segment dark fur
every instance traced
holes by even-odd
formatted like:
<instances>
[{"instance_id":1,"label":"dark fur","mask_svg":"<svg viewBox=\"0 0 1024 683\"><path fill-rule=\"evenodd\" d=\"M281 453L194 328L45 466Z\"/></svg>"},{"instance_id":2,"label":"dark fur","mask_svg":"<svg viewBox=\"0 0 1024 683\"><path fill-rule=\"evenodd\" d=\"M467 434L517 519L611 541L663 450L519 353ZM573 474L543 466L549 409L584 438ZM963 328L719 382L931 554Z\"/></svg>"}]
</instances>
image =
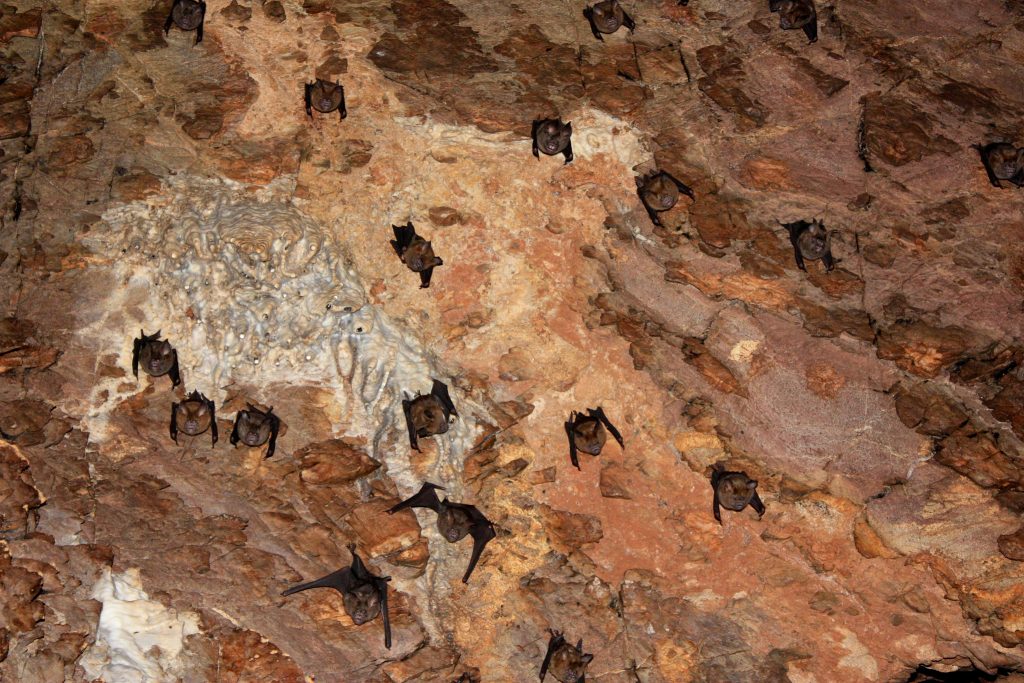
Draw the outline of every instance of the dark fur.
<instances>
[{"instance_id":1,"label":"dark fur","mask_svg":"<svg viewBox=\"0 0 1024 683\"><path fill-rule=\"evenodd\" d=\"M308 116L312 118L314 109L322 113L330 113L338 110L340 119L344 120L347 116L344 89L340 82L331 83L318 78L312 83L306 83L304 89L305 110ZM325 109L320 106L320 97L313 97L319 93L323 93L330 97L333 104ZM337 99L334 95L340 95Z\"/></svg>"},{"instance_id":2,"label":"dark fur","mask_svg":"<svg viewBox=\"0 0 1024 683\"><path fill-rule=\"evenodd\" d=\"M403 411L406 419L410 445L415 450L419 451L418 439L446 433L451 416L458 415L445 384L435 379L430 394L424 395L417 394L416 398L403 400ZM431 413L435 419L429 420Z\"/></svg>"},{"instance_id":3,"label":"dark fur","mask_svg":"<svg viewBox=\"0 0 1024 683\"><path fill-rule=\"evenodd\" d=\"M202 41L203 37L206 7L204 0L173 0L172 6L165 21L164 32L166 36L173 24L185 32L195 30L197 35L194 45ZM198 23L195 22L195 18L198 13Z\"/></svg>"},{"instance_id":4,"label":"dark fur","mask_svg":"<svg viewBox=\"0 0 1024 683\"><path fill-rule=\"evenodd\" d=\"M443 265L443 260L434 254L431 242L418 235L412 223L408 221L405 226L392 226L396 238L390 242L397 255L410 270L419 273L421 280L421 288L429 287L434 268Z\"/></svg>"},{"instance_id":5,"label":"dark fur","mask_svg":"<svg viewBox=\"0 0 1024 683\"><path fill-rule=\"evenodd\" d=\"M251 404L247 404L248 408L239 412L236 417L229 443L236 447L240 441L248 447L258 447L269 441L269 445L265 458L273 457L276 447L276 442L280 427L280 419L272 413L273 407L264 412L256 408ZM246 435L241 430L241 426L244 421L246 425L246 434L257 430L261 433L258 442L250 443L246 439Z\"/></svg>"},{"instance_id":6,"label":"dark fur","mask_svg":"<svg viewBox=\"0 0 1024 683\"><path fill-rule=\"evenodd\" d=\"M587 409L586 416L572 410L569 420L563 424L569 441L571 463L578 469L581 469L578 461L577 450L582 450L596 456L602 451L605 439L604 431L606 428L623 449L624 443L620 433L606 416L602 408L599 406L595 409ZM585 441L583 445L579 445L578 441Z\"/></svg>"},{"instance_id":7,"label":"dark fur","mask_svg":"<svg viewBox=\"0 0 1024 683\"><path fill-rule=\"evenodd\" d=\"M582 642L581 638L575 647L568 643L560 631L550 630L550 638L545 658L540 671L540 681L543 682L549 670L554 677L562 683L585 683L585 670L593 658L592 654L583 652Z\"/></svg>"},{"instance_id":8,"label":"dark fur","mask_svg":"<svg viewBox=\"0 0 1024 683\"><path fill-rule=\"evenodd\" d=\"M583 10L583 14L589 23L593 34L597 39L603 41L602 33L612 34L624 25L632 32L635 28L635 22L624 10L618 0L604 0L592 6L588 6Z\"/></svg>"},{"instance_id":9,"label":"dark fur","mask_svg":"<svg viewBox=\"0 0 1024 683\"><path fill-rule=\"evenodd\" d=\"M711 482L714 491L713 506L714 517L721 524L720 506L738 512L750 505L758 514L759 520L765 513L765 507L756 490L757 481L749 478L744 471L727 471L722 463L717 463L712 467Z\"/></svg>"},{"instance_id":10,"label":"dark fur","mask_svg":"<svg viewBox=\"0 0 1024 683\"><path fill-rule=\"evenodd\" d=\"M822 222L817 220L810 222L802 220L791 223L783 223L789 234L797 266L802 270L807 271L804 259L816 260L820 259L823 263L827 272L833 271L835 263L831 250L831 234L825 228Z\"/></svg>"},{"instance_id":11,"label":"dark fur","mask_svg":"<svg viewBox=\"0 0 1024 683\"><path fill-rule=\"evenodd\" d=\"M572 127L571 122L563 122L559 119L537 119L533 121L531 135L533 143L532 148L533 155L539 159L539 152L552 156L561 152L564 157L564 164L570 163L574 157L571 143ZM549 151L546 142L550 139L555 139L557 143L555 151Z\"/></svg>"},{"instance_id":12,"label":"dark fur","mask_svg":"<svg viewBox=\"0 0 1024 683\"><path fill-rule=\"evenodd\" d=\"M694 193L692 189L665 171L656 171L635 179L638 194L653 224L657 226L663 225L658 217L658 212L668 211L675 206L678 201L678 193L684 194L694 200ZM665 205L662 199L668 195L671 204ZM677 190L673 198L671 188Z\"/></svg>"},{"instance_id":13,"label":"dark fur","mask_svg":"<svg viewBox=\"0 0 1024 683\"><path fill-rule=\"evenodd\" d=\"M188 436L196 436L211 429L211 446L215 445L218 440L218 431L214 403L197 390L193 390L182 403L173 402L171 410L170 435L176 444L179 429ZM190 417L194 419L197 424L197 429L186 431L186 425ZM204 407L206 412L201 412Z\"/></svg>"},{"instance_id":14,"label":"dark fur","mask_svg":"<svg viewBox=\"0 0 1024 683\"><path fill-rule=\"evenodd\" d=\"M816 10L813 0L769 0L769 11L780 13L780 28L786 30L802 28L810 43L817 42L817 21Z\"/></svg>"},{"instance_id":15,"label":"dark fur","mask_svg":"<svg viewBox=\"0 0 1024 683\"><path fill-rule=\"evenodd\" d=\"M988 143L986 146L972 145L979 153L990 182L994 187L1002 188L1001 180L1006 180L1020 188L1024 183L1024 148L1015 149L1008 143ZM1007 173L999 166L993 165L993 154L1010 154L1012 149L1016 154L1015 172Z\"/></svg>"},{"instance_id":16,"label":"dark fur","mask_svg":"<svg viewBox=\"0 0 1024 683\"><path fill-rule=\"evenodd\" d=\"M181 382L177 353L166 340L160 340L160 331L148 336L140 329L140 337L135 339L133 343L132 368L133 374L137 379L139 366L141 358L144 373L155 377L167 374L172 381L172 387L177 387ZM148 361L155 355L160 358L170 357L170 364L162 363L155 371ZM162 365L169 365L165 370ZM165 352L170 349L169 355Z\"/></svg>"}]
</instances>

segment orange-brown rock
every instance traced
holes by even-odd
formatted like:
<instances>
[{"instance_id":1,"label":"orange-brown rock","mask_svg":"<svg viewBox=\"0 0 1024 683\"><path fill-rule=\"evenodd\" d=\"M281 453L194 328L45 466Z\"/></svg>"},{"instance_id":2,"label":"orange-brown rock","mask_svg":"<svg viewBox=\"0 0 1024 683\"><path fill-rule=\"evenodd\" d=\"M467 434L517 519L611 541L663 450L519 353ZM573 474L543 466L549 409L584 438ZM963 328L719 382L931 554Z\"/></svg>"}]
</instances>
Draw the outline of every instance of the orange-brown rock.
<instances>
[{"instance_id":1,"label":"orange-brown rock","mask_svg":"<svg viewBox=\"0 0 1024 683\"><path fill-rule=\"evenodd\" d=\"M370 457L358 447L341 439L332 439L309 444L295 451L294 456L300 463L300 476L302 481L308 485L321 486L341 484L350 482L371 473L380 467L380 463Z\"/></svg>"}]
</instances>

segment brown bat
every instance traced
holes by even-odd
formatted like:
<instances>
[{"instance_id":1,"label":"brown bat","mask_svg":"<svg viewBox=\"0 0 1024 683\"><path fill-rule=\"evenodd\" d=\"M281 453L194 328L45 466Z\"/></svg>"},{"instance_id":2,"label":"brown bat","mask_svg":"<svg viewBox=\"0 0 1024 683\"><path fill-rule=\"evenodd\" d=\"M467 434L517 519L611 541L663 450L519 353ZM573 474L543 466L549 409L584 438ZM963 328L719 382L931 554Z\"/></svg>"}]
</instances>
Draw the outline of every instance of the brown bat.
<instances>
[{"instance_id":1,"label":"brown bat","mask_svg":"<svg viewBox=\"0 0 1024 683\"><path fill-rule=\"evenodd\" d=\"M979 151L984 166L991 184L995 187L1002 188L1001 180L1006 180L1020 188L1024 183L1024 147L1018 149L1008 143L1000 142L984 145L972 145L973 148Z\"/></svg>"},{"instance_id":2,"label":"brown bat","mask_svg":"<svg viewBox=\"0 0 1024 683\"><path fill-rule=\"evenodd\" d=\"M330 113L337 110L341 120L347 118L347 111L345 101L344 89L340 82L329 82L318 78L312 83L306 83L304 87L304 93L305 109L308 116L312 118L314 109L322 113Z\"/></svg>"},{"instance_id":3,"label":"brown bat","mask_svg":"<svg viewBox=\"0 0 1024 683\"><path fill-rule=\"evenodd\" d=\"M574 157L571 143L572 127L571 122L563 122L559 119L537 119L533 121L531 134L533 142L532 151L533 155L539 159L538 151L550 156L562 153L565 159L564 164L570 163Z\"/></svg>"},{"instance_id":4,"label":"brown bat","mask_svg":"<svg viewBox=\"0 0 1024 683\"><path fill-rule=\"evenodd\" d=\"M237 413L230 441L236 447L239 441L248 447L258 447L269 441L269 446L265 458L273 457L276 446L276 441L280 427L280 419L272 413L273 407L264 412L256 408L251 404L247 404L248 408Z\"/></svg>"},{"instance_id":5,"label":"brown bat","mask_svg":"<svg viewBox=\"0 0 1024 683\"><path fill-rule=\"evenodd\" d=\"M175 350L167 340L160 340L160 331L148 336L140 329L140 337L134 340L133 344L132 367L133 374L137 379L140 362L143 370L146 374L155 377L168 375L172 381L172 387L178 386L181 382L177 354Z\"/></svg>"},{"instance_id":6,"label":"brown bat","mask_svg":"<svg viewBox=\"0 0 1024 683\"><path fill-rule=\"evenodd\" d=\"M218 437L214 403L197 390L193 390L182 403L172 402L170 426L170 435L176 444L179 431L189 436L196 436L212 429L212 446L216 444Z\"/></svg>"},{"instance_id":7,"label":"brown bat","mask_svg":"<svg viewBox=\"0 0 1024 683\"><path fill-rule=\"evenodd\" d=\"M391 633L387 603L387 584L391 577L376 576L370 573L355 550L355 544L348 544L352 557L351 566L341 569L314 581L297 585L282 592L282 597L313 588L332 588L341 593L345 610L354 623L358 626L373 620L380 614L383 618L385 637L385 648L391 649Z\"/></svg>"},{"instance_id":8,"label":"brown bat","mask_svg":"<svg viewBox=\"0 0 1024 683\"><path fill-rule=\"evenodd\" d=\"M165 36L173 25L184 31L196 31L195 45L202 41L206 8L206 3L202 0L174 0L164 25Z\"/></svg>"},{"instance_id":9,"label":"brown bat","mask_svg":"<svg viewBox=\"0 0 1024 683\"><path fill-rule=\"evenodd\" d=\"M749 504L758 514L759 519L765 514L765 507L756 490L758 482L748 477L745 472L727 471L722 463L717 463L712 467L711 482L714 490L713 509L714 517L721 524L720 506L733 511L740 512Z\"/></svg>"},{"instance_id":10,"label":"brown bat","mask_svg":"<svg viewBox=\"0 0 1024 683\"><path fill-rule=\"evenodd\" d=\"M791 223L783 223L789 234L794 253L797 266L802 270L807 271L804 259L816 260L820 259L823 263L827 272L832 271L835 264L831 251L831 236L821 221L815 220L811 222L802 220Z\"/></svg>"},{"instance_id":11,"label":"brown bat","mask_svg":"<svg viewBox=\"0 0 1024 683\"><path fill-rule=\"evenodd\" d=\"M657 213L667 211L674 207L678 201L680 193L685 194L694 200L694 194L692 189L665 171L657 171L635 179L638 193L654 225L661 226Z\"/></svg>"},{"instance_id":12,"label":"brown bat","mask_svg":"<svg viewBox=\"0 0 1024 683\"><path fill-rule=\"evenodd\" d=\"M586 415L572 411L569 419L564 425L569 442L571 462L577 469L581 469L578 462L577 449L596 457L600 454L606 442L606 428L623 449L623 440L619 432L606 416L602 408L599 406L595 409L587 409Z\"/></svg>"},{"instance_id":13,"label":"brown bat","mask_svg":"<svg viewBox=\"0 0 1024 683\"><path fill-rule=\"evenodd\" d=\"M550 638L545 658L540 671L540 679L542 683L549 671L560 683L585 683L585 674L586 668L593 659L593 655L583 653L582 639L574 646L568 643L560 631L550 630Z\"/></svg>"},{"instance_id":14,"label":"brown bat","mask_svg":"<svg viewBox=\"0 0 1024 683\"><path fill-rule=\"evenodd\" d=\"M419 451L418 439L446 433L449 428L449 422L452 415L458 415L445 384L435 379L433 383L431 393L426 395L418 395L412 399L403 400L403 411L405 415L411 448Z\"/></svg>"},{"instance_id":15,"label":"brown bat","mask_svg":"<svg viewBox=\"0 0 1024 683\"><path fill-rule=\"evenodd\" d=\"M602 33L607 34L615 33L623 24L632 32L635 28L635 22L623 9L618 0L604 0L592 6L587 6L583 11L583 15L588 19L593 35L598 39L603 41Z\"/></svg>"},{"instance_id":16,"label":"brown bat","mask_svg":"<svg viewBox=\"0 0 1024 683\"><path fill-rule=\"evenodd\" d=\"M421 288L429 287L434 267L443 265L443 260L435 255L430 242L417 234L412 223L408 221L405 226L392 226L396 238L390 242L396 253L402 261L411 271L419 273L421 280Z\"/></svg>"},{"instance_id":17,"label":"brown bat","mask_svg":"<svg viewBox=\"0 0 1024 683\"><path fill-rule=\"evenodd\" d=\"M785 30L796 29L803 29L810 43L817 42L817 23L816 10L813 0L769 0L769 9L773 12L780 12L780 28Z\"/></svg>"},{"instance_id":18,"label":"brown bat","mask_svg":"<svg viewBox=\"0 0 1024 683\"><path fill-rule=\"evenodd\" d=\"M423 484L419 492L410 498L390 508L387 512L391 514L407 508L427 508L437 512L437 528L448 543L456 543L470 534L473 538L473 549L468 567L462 579L462 583L467 583L485 547L496 535L493 525L475 506L450 502L446 499L442 501L438 499L435 490L444 488L427 482Z\"/></svg>"}]
</instances>

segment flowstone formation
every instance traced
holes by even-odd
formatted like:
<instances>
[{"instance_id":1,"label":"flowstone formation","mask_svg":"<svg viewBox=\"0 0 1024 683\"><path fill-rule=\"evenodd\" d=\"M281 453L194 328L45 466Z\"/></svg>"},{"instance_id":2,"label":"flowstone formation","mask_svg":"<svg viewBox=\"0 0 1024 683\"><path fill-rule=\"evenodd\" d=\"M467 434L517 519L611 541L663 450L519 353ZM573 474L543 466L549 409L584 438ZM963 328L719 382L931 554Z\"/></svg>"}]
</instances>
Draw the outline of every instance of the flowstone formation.
<instances>
[{"instance_id":1,"label":"flowstone formation","mask_svg":"<svg viewBox=\"0 0 1024 683\"><path fill-rule=\"evenodd\" d=\"M1018 2L815 4L817 40L781 26L769 2L622 3L635 27L593 37L582 3L472 3L461 0L208 0L202 34L164 27L171 1L15 0L0 5L0 569L0 681L536 682L553 630L592 654L586 678L604 683L826 683L1024 680L1024 257L1021 189L991 185L975 145L1024 140L1024 14ZM336 591L280 592L350 565L352 544L375 576L388 576L393 645L385 649L379 621L354 625ZM470 542L446 543L430 510L386 512L430 481L452 501L477 507L496 531L466 584ZM430 391L435 379L447 385L456 410L447 431L409 443L402 401ZM623 439L572 465L565 423L572 412L599 405ZM178 353L183 384L131 372L132 341L142 332L167 338ZM168 435L171 406L196 389L215 402L220 439ZM392 226L412 223L444 260L427 289L394 253ZM281 419L275 454L228 443L233 419L250 404ZM713 515L715 466L755 482L761 508ZM572 122L572 160L531 153L533 121ZM304 85L319 80L344 86L346 114L306 115ZM828 260L810 245L799 269L788 227L821 223ZM637 188L658 172L678 181L675 202L646 205Z\"/></svg>"}]
</instances>

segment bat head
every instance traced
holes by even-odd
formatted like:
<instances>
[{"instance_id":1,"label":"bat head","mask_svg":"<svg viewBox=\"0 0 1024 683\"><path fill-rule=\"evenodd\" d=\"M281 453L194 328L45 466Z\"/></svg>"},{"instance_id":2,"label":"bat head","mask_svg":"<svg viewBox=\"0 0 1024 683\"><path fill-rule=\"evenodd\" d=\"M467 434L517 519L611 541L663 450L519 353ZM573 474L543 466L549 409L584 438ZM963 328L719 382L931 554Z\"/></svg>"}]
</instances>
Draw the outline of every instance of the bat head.
<instances>
[{"instance_id":1,"label":"bat head","mask_svg":"<svg viewBox=\"0 0 1024 683\"><path fill-rule=\"evenodd\" d=\"M194 436L202 433L209 429L212 419L208 401L200 392L194 391L179 405L176 417L178 431L190 436Z\"/></svg>"},{"instance_id":2,"label":"bat head","mask_svg":"<svg viewBox=\"0 0 1024 683\"><path fill-rule=\"evenodd\" d=\"M558 119L547 119L541 123L536 132L536 142L541 151L548 155L553 155L557 154L566 148L570 141L572 132L571 123L563 123Z\"/></svg>"},{"instance_id":3,"label":"bat head","mask_svg":"<svg viewBox=\"0 0 1024 683\"><path fill-rule=\"evenodd\" d=\"M409 246L403 254L403 258L407 266L411 270L415 272L421 272L441 264L441 259L435 256L433 251L431 242L418 237Z\"/></svg>"},{"instance_id":4,"label":"bat head","mask_svg":"<svg viewBox=\"0 0 1024 683\"><path fill-rule=\"evenodd\" d=\"M797 238L797 242L801 252L804 257L810 259L820 259L828 250L828 235L824 225L821 221L815 220L807 225Z\"/></svg>"},{"instance_id":5,"label":"bat head","mask_svg":"<svg viewBox=\"0 0 1024 683\"><path fill-rule=\"evenodd\" d=\"M656 211L666 211L672 208L678 202L679 194L679 188L665 175L660 173L651 177L644 186L643 193L644 200L650 208Z\"/></svg>"},{"instance_id":6,"label":"bat head","mask_svg":"<svg viewBox=\"0 0 1024 683\"><path fill-rule=\"evenodd\" d=\"M741 511L749 504L755 494L758 482L748 477L745 473L739 472L725 474L719 481L717 489L720 504L725 508L735 511Z\"/></svg>"},{"instance_id":7,"label":"bat head","mask_svg":"<svg viewBox=\"0 0 1024 683\"><path fill-rule=\"evenodd\" d=\"M617 0L606 0L593 5L591 18L598 31L605 33L611 33L618 29L623 23L623 11Z\"/></svg>"},{"instance_id":8,"label":"bat head","mask_svg":"<svg viewBox=\"0 0 1024 683\"><path fill-rule=\"evenodd\" d=\"M447 542L454 543L459 541L468 535L472 523L468 515L464 510L447 506L443 506L441 511L438 515L437 524L438 529Z\"/></svg>"},{"instance_id":9,"label":"bat head","mask_svg":"<svg viewBox=\"0 0 1024 683\"><path fill-rule=\"evenodd\" d=\"M780 17L780 27L783 29L794 29L803 27L815 18L815 11L813 5L809 0L783 0L779 7Z\"/></svg>"},{"instance_id":10,"label":"bat head","mask_svg":"<svg viewBox=\"0 0 1024 683\"><path fill-rule=\"evenodd\" d=\"M139 354L140 363L143 371L152 376L160 376L169 372L174 365L175 355L173 348L168 340L150 340L143 345Z\"/></svg>"},{"instance_id":11,"label":"bat head","mask_svg":"<svg viewBox=\"0 0 1024 683\"><path fill-rule=\"evenodd\" d=\"M607 439L607 433L603 425L595 418L582 417L577 419L573 429L574 435L574 441L577 449L591 455L596 456L600 454Z\"/></svg>"},{"instance_id":12,"label":"bat head","mask_svg":"<svg viewBox=\"0 0 1024 683\"><path fill-rule=\"evenodd\" d=\"M310 101L312 106L319 111L323 113L328 113L335 110L340 105L342 98L342 88L340 84L334 83L317 78L315 83L310 92Z\"/></svg>"},{"instance_id":13,"label":"bat head","mask_svg":"<svg viewBox=\"0 0 1024 683\"><path fill-rule=\"evenodd\" d=\"M1000 143L992 148L988 154L988 161L994 175L1000 180L1008 180L1014 177L1024 165L1024 148L1018 150L1008 143Z\"/></svg>"},{"instance_id":14,"label":"bat head","mask_svg":"<svg viewBox=\"0 0 1024 683\"><path fill-rule=\"evenodd\" d=\"M183 30L189 31L197 28L202 23L204 11L203 3L193 0L180 0L172 10L172 17L176 25Z\"/></svg>"},{"instance_id":15,"label":"bat head","mask_svg":"<svg viewBox=\"0 0 1024 683\"><path fill-rule=\"evenodd\" d=\"M582 640L576 646L566 643L552 656L551 669L556 678L564 683L577 683L585 678L586 669L593 658L593 654L584 654L582 647Z\"/></svg>"},{"instance_id":16,"label":"bat head","mask_svg":"<svg viewBox=\"0 0 1024 683\"><path fill-rule=\"evenodd\" d=\"M381 612L380 594L377 588L371 583L364 583L343 594L343 601L346 612L356 625L361 625L376 618Z\"/></svg>"},{"instance_id":17,"label":"bat head","mask_svg":"<svg viewBox=\"0 0 1024 683\"><path fill-rule=\"evenodd\" d=\"M436 396L429 394L420 396L413 400L410 406L410 414L412 423L418 437L426 437L439 434L445 434L448 430L449 426L444 407Z\"/></svg>"},{"instance_id":18,"label":"bat head","mask_svg":"<svg viewBox=\"0 0 1024 683\"><path fill-rule=\"evenodd\" d=\"M254 409L250 405L250 409L241 412L238 419L238 434L241 440L246 446L253 447L259 446L267 442L271 433L274 419L270 411L264 412Z\"/></svg>"}]
</instances>

